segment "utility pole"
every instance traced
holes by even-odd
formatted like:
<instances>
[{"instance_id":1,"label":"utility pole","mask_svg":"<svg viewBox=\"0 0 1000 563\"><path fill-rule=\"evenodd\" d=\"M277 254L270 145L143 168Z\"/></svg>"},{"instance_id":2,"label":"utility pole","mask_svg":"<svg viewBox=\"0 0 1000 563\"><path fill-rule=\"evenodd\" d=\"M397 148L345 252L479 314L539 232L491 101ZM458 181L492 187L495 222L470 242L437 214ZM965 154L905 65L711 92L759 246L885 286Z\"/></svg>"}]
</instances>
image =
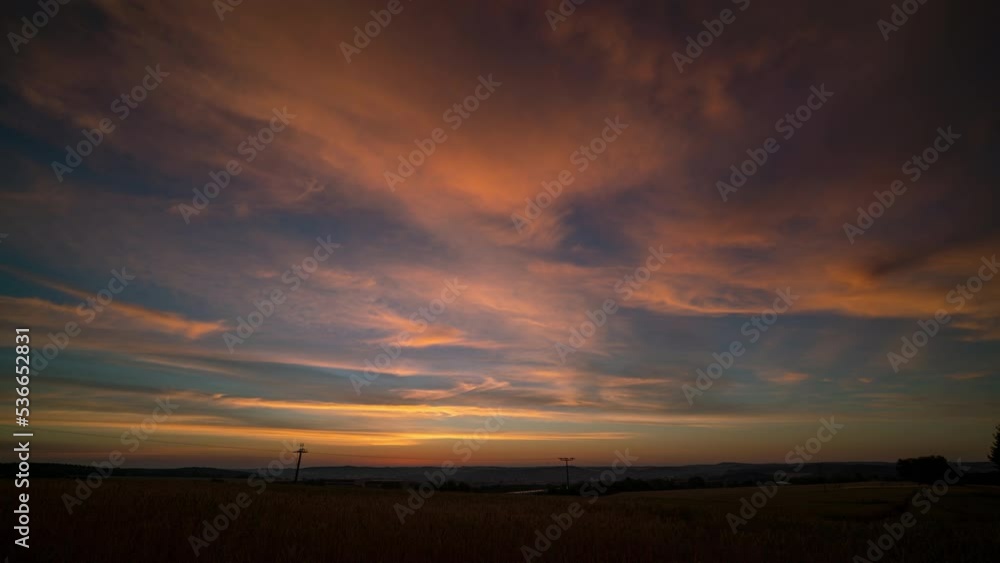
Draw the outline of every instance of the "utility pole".
<instances>
[{"instance_id":1,"label":"utility pole","mask_svg":"<svg viewBox=\"0 0 1000 563\"><path fill-rule=\"evenodd\" d=\"M303 453L308 453L308 450L304 449L304 444L300 443L300 448L294 453L298 453L298 458L296 466L294 481L292 482L297 482L298 478L299 470L301 462L301 458Z\"/></svg>"},{"instance_id":2,"label":"utility pole","mask_svg":"<svg viewBox=\"0 0 1000 563\"><path fill-rule=\"evenodd\" d=\"M566 485L567 491L569 488L569 473L568 464L569 462L574 460L576 458L570 457L560 457L559 460L564 461L566 466Z\"/></svg>"}]
</instances>

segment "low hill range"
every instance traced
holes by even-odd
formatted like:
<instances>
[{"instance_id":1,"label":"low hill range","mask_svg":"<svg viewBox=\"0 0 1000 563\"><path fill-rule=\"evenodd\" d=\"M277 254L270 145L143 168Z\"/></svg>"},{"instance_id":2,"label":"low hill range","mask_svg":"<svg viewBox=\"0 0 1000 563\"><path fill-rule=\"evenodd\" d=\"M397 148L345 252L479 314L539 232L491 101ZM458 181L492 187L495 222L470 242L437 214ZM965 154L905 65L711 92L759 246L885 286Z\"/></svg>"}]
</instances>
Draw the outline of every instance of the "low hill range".
<instances>
[{"instance_id":1,"label":"low hill range","mask_svg":"<svg viewBox=\"0 0 1000 563\"><path fill-rule=\"evenodd\" d=\"M697 477L708 483L727 485L773 480L776 472L784 471L791 480L842 481L890 480L896 478L896 464L891 462L843 462L806 464L798 472L786 464L755 464L727 462L718 464L671 466L638 466L629 468L619 479L687 481ZM428 480L428 475L440 472L441 468L436 466L392 467L343 466L302 467L298 478L303 481L355 482L360 485L367 481L386 481L419 483ZM470 466L460 467L449 479L473 485L546 485L563 483L566 479L566 467L553 465L528 467ZM242 479L266 469L224 469L201 467L163 468L123 468L114 469L113 477L134 478ZM48 463L34 463L31 468L32 478L84 478L95 470L91 466ZM598 478L607 467L569 466L570 482L580 482ZM965 462L973 473L990 473L996 468L989 462ZM17 471L15 463L0 464L4 474L12 477ZM291 479L295 469L285 469L279 478Z\"/></svg>"}]
</instances>

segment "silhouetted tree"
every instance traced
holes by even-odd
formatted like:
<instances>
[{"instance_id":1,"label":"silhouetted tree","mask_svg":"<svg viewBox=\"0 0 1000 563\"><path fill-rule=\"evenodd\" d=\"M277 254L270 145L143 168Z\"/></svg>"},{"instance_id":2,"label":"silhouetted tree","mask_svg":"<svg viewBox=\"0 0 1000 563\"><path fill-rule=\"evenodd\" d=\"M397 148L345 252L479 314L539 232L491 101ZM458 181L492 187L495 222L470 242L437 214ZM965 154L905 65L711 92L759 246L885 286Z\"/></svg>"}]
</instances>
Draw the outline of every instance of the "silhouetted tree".
<instances>
[{"instance_id":1,"label":"silhouetted tree","mask_svg":"<svg viewBox=\"0 0 1000 563\"><path fill-rule=\"evenodd\" d=\"M705 481L701 476L696 476L689 479L688 484L691 488L703 488L707 485Z\"/></svg>"},{"instance_id":2,"label":"silhouetted tree","mask_svg":"<svg viewBox=\"0 0 1000 563\"><path fill-rule=\"evenodd\" d=\"M921 483L928 484L941 479L950 468L945 458L941 456L925 456L920 458L898 459L896 467L897 473L900 479Z\"/></svg>"},{"instance_id":3,"label":"silhouetted tree","mask_svg":"<svg viewBox=\"0 0 1000 563\"><path fill-rule=\"evenodd\" d=\"M674 484L671 479L659 478L655 478L649 481L651 488L655 490L669 490L674 488Z\"/></svg>"},{"instance_id":4,"label":"silhouetted tree","mask_svg":"<svg viewBox=\"0 0 1000 563\"><path fill-rule=\"evenodd\" d=\"M469 492L471 489L470 485L466 483L453 480L448 480L442 486L441 484L440 490L445 491L452 491Z\"/></svg>"},{"instance_id":5,"label":"silhouetted tree","mask_svg":"<svg viewBox=\"0 0 1000 563\"><path fill-rule=\"evenodd\" d=\"M990 451L989 458L996 466L999 471L1000 469L1000 424L996 428L994 436L994 441Z\"/></svg>"}]
</instances>

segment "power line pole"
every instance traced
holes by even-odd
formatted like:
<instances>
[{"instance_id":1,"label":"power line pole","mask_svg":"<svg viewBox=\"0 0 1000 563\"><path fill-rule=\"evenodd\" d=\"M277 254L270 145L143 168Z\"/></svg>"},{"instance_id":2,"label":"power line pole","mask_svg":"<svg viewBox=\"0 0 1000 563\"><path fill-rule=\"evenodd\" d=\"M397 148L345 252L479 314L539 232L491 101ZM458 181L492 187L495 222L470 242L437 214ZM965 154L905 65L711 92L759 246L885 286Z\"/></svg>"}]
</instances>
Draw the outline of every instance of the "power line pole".
<instances>
[{"instance_id":1,"label":"power line pole","mask_svg":"<svg viewBox=\"0 0 1000 563\"><path fill-rule=\"evenodd\" d=\"M569 472L568 463L576 458L570 457L560 457L559 460L564 461L566 466L566 485L567 491L569 488Z\"/></svg>"},{"instance_id":2,"label":"power line pole","mask_svg":"<svg viewBox=\"0 0 1000 563\"><path fill-rule=\"evenodd\" d=\"M294 453L298 453L298 458L296 467L294 481L292 482L297 482L298 478L299 470L301 462L301 458L303 453L308 453L308 450L305 449L303 444L300 443L300 448Z\"/></svg>"}]
</instances>

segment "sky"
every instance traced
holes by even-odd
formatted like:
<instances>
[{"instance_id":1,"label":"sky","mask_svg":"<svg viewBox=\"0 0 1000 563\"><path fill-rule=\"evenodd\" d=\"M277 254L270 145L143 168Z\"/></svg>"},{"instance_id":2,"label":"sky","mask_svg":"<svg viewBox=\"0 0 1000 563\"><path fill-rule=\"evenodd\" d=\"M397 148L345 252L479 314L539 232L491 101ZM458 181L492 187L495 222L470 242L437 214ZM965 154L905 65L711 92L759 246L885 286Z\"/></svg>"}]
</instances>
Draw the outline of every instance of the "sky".
<instances>
[{"instance_id":1,"label":"sky","mask_svg":"<svg viewBox=\"0 0 1000 563\"><path fill-rule=\"evenodd\" d=\"M29 388L35 460L89 464L120 450L128 467L250 467L275 458L285 442L306 445L305 465L547 465L569 455L579 464L606 465L627 448L643 465L781 461L831 420L844 427L815 454L816 461L881 460L928 454L984 461L1000 408L1000 282L991 282L1000 230L996 221L997 87L989 15L940 0L929 0L903 21L891 2L587 2L573 8L551 1L433 2L144 2L80 0L64 5L28 38L22 20L40 9L31 1L12 4L0 82L3 178L0 182L0 315L5 363L13 363L15 327L29 327L35 358Z\"/></svg>"}]
</instances>

